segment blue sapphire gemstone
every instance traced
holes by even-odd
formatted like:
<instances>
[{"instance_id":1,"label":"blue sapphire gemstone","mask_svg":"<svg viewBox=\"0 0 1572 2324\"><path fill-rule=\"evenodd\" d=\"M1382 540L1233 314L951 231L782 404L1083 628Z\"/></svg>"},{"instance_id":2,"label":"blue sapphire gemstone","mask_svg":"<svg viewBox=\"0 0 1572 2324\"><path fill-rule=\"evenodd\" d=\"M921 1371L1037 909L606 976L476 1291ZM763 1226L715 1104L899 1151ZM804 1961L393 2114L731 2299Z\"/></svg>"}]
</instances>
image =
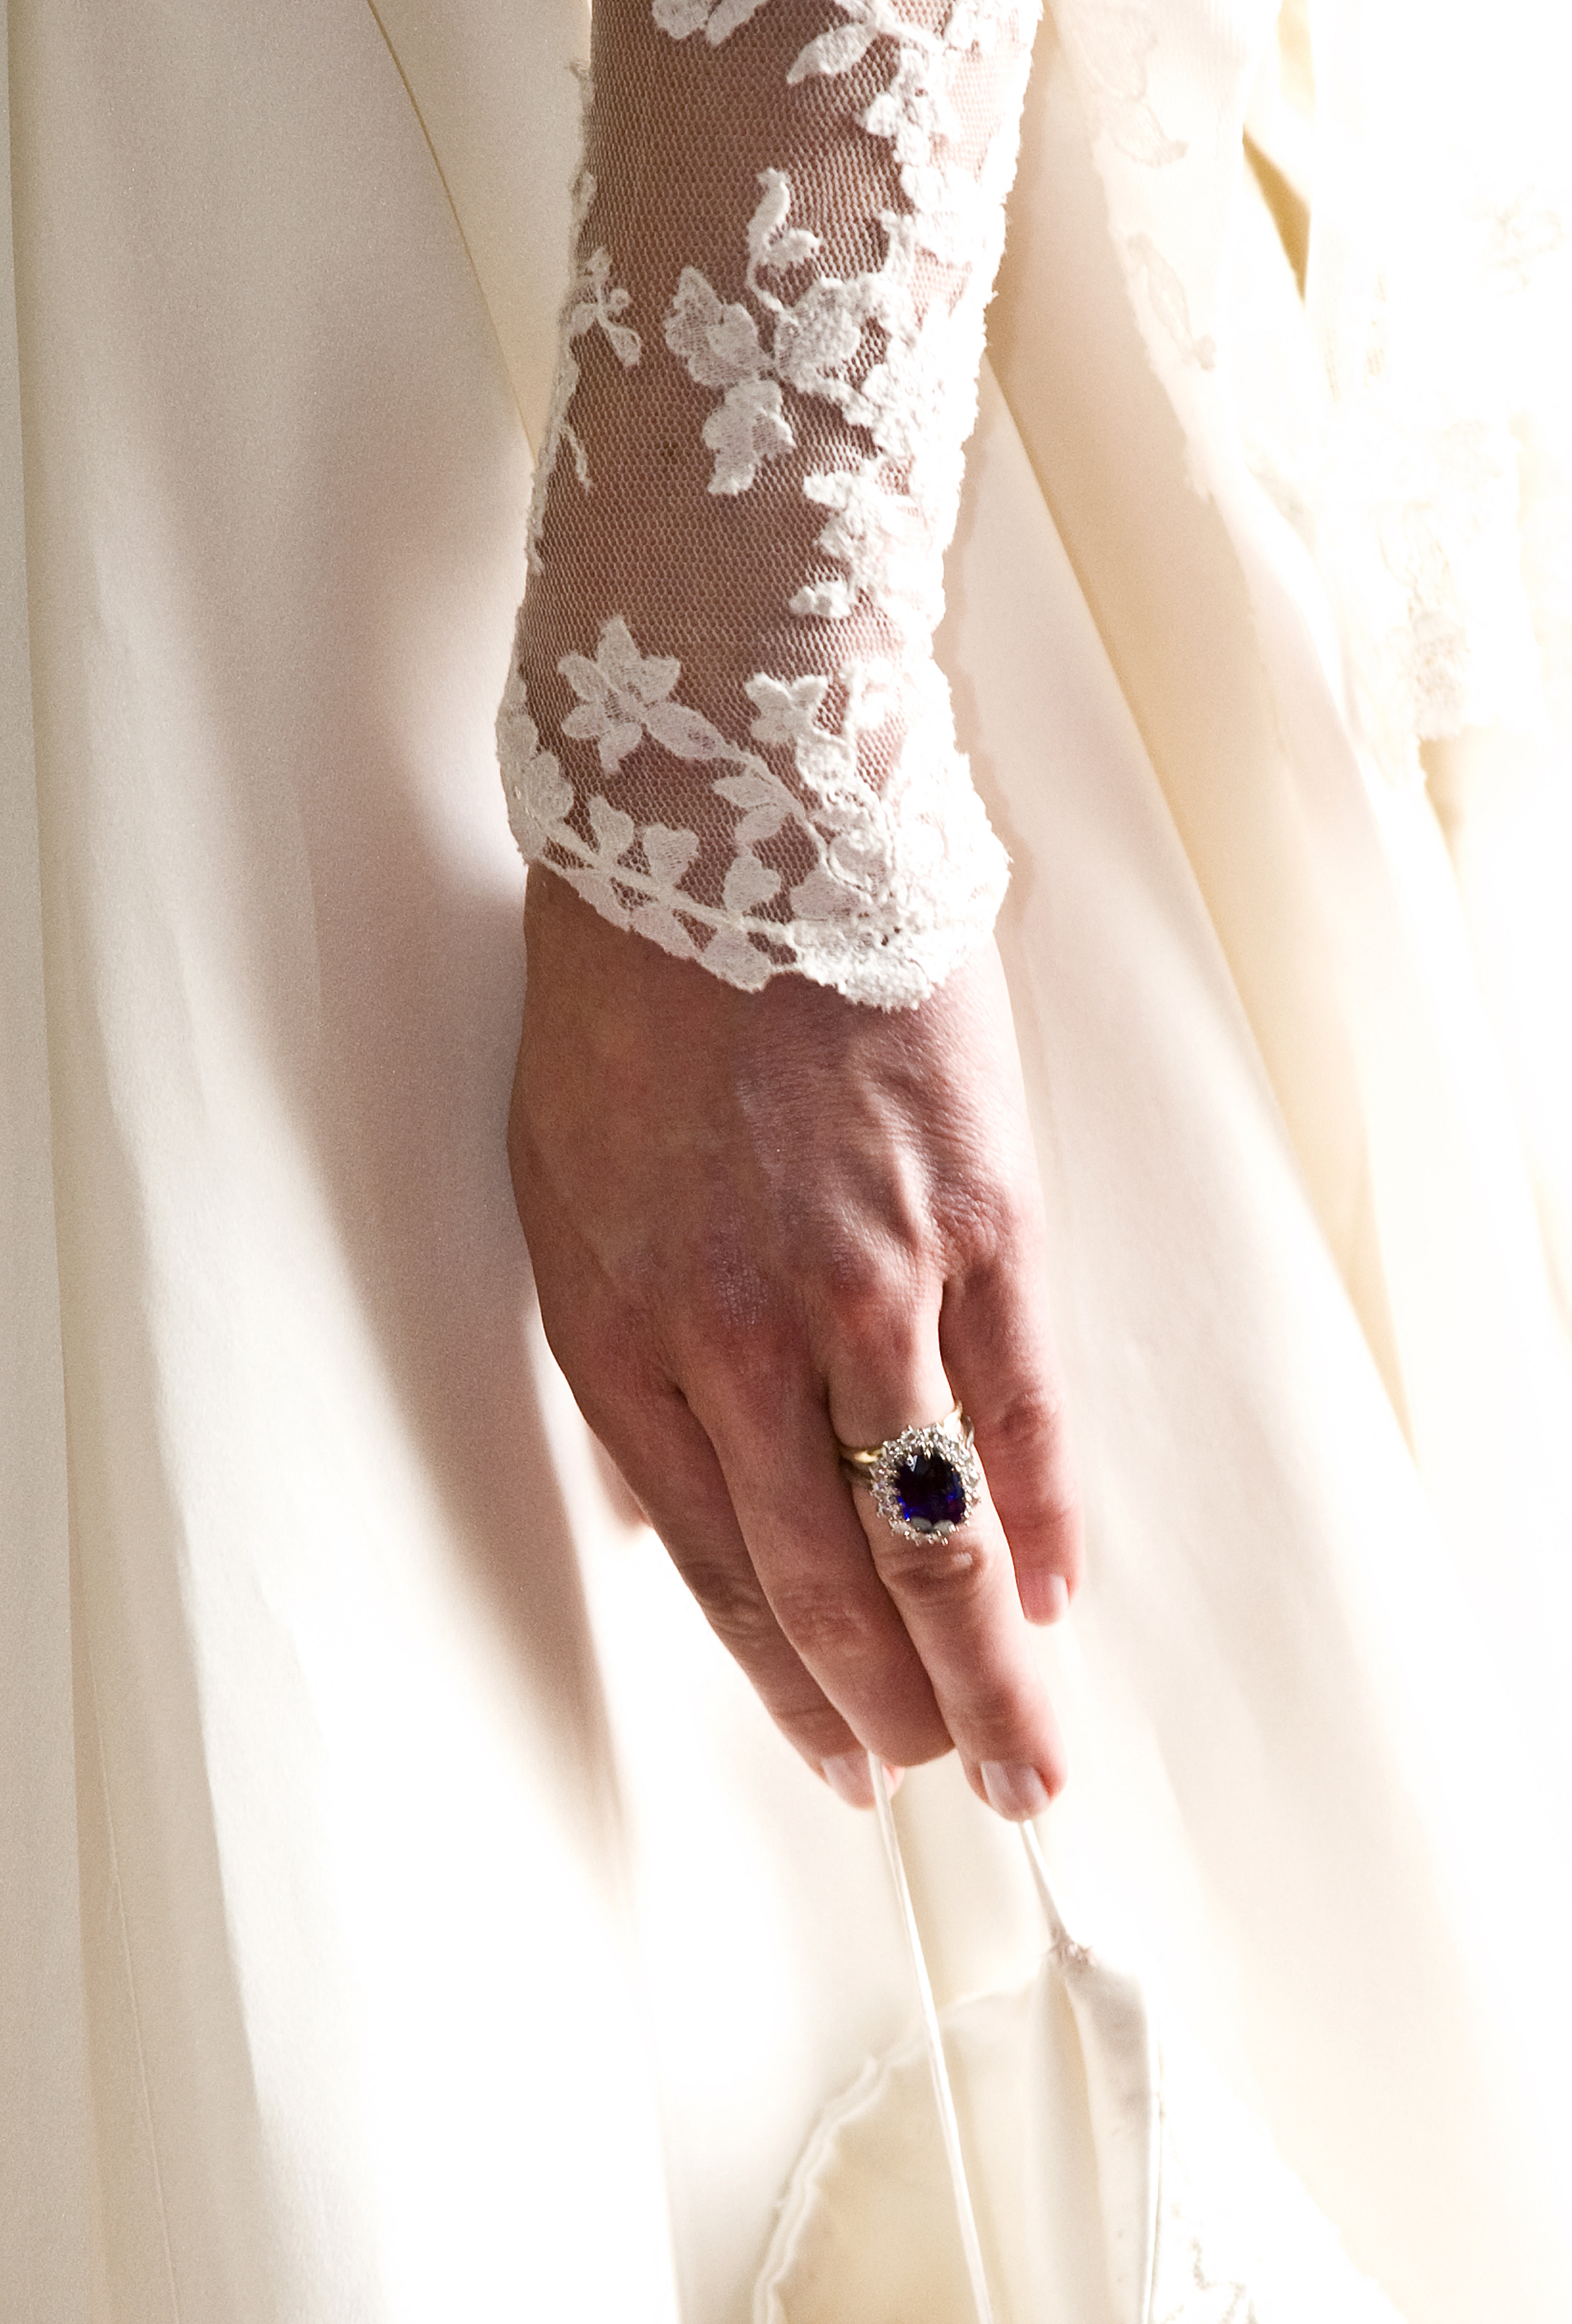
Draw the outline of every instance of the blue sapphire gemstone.
<instances>
[{"instance_id":1,"label":"blue sapphire gemstone","mask_svg":"<svg viewBox=\"0 0 1572 2324\"><path fill-rule=\"evenodd\" d=\"M955 1462L940 1452L924 1449L906 1455L896 1468L891 1481L902 1516L916 1531L932 1531L941 1525L961 1526L968 1514L965 1481Z\"/></svg>"}]
</instances>

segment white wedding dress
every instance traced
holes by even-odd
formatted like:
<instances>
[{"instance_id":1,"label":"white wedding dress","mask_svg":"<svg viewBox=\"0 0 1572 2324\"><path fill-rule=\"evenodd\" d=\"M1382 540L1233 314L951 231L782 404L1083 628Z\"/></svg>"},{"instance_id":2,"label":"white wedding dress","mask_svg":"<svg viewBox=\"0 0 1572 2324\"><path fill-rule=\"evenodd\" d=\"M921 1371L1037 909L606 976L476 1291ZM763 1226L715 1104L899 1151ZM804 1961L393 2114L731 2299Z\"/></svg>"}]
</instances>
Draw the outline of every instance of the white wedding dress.
<instances>
[{"instance_id":1,"label":"white wedding dress","mask_svg":"<svg viewBox=\"0 0 1572 2324\"><path fill-rule=\"evenodd\" d=\"M8 0L9 195L0 881L0 2313L50 2324L491 2324L528 2317L739 2324L799 2157L873 2057L899 2056L915 2014L876 1834L803 1774L624 1502L538 1339L501 1146L522 973L519 872L492 740L525 567L532 452L547 440L587 25L557 0ZM1309 182L1299 17L1214 0L1060 0L1041 30L938 650L977 789L1015 867L999 920L1037 1133L1089 1526L1090 1579L1071 1624L1044 1641L1073 1775L1043 1832L1066 1914L1248 2114L1405 2324L1558 2324L1572 2309L1567 1712L1569 1080L1566 216L1543 161L1564 73L1532 7L1473 15L1315 0L1315 182ZM943 1765L907 1778L902 1832L939 1995L1007 2021L1044 1941L1017 1844ZM1251 2311L1199 2282L1181 2324ZM777 0L810 41L850 12ZM1289 247L1306 202L1316 222L1301 300Z\"/></svg>"}]
</instances>

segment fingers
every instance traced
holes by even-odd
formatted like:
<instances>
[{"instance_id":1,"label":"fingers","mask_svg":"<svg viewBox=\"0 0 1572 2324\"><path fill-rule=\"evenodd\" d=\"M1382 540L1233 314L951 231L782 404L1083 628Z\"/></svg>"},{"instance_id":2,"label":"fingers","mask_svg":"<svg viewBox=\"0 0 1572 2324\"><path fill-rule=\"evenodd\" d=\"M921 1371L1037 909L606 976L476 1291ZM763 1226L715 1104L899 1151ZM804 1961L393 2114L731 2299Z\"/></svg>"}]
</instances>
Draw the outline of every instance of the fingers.
<instances>
[{"instance_id":1,"label":"fingers","mask_svg":"<svg viewBox=\"0 0 1572 2324\"><path fill-rule=\"evenodd\" d=\"M520 1203L535 1232L537 1288L547 1337L592 1429L604 1444L712 1628L734 1656L786 1737L844 1800L871 1808L873 1797L863 1745L789 1642L761 1586L711 1442L680 1393L666 1379L636 1316L620 1301L540 1178L519 1170Z\"/></svg>"},{"instance_id":2,"label":"fingers","mask_svg":"<svg viewBox=\"0 0 1572 2324\"><path fill-rule=\"evenodd\" d=\"M998 1514L987 1493L970 1517L945 1538L910 1538L886 1521L866 1485L851 1488L872 1564L924 1667L941 1714L975 1791L1007 1817L1032 1815L1044 1808L1066 1779L1063 1747L1022 1615L1010 1550ZM867 1370L838 1392L832 1403L835 1426L844 1443L869 1445L947 1414L954 1397L933 1351L924 1361L910 1361L898 1386L895 1365L885 1370L882 1385Z\"/></svg>"},{"instance_id":3,"label":"fingers","mask_svg":"<svg viewBox=\"0 0 1572 2324\"><path fill-rule=\"evenodd\" d=\"M946 1541L906 1539L883 1520L867 1489L847 1486L835 1441L869 1444L947 1413L952 1402L932 1320L911 1332L928 1342L925 1355L891 1343L842 1356L835 1368L844 1379L827 1412L820 1369L801 1336L751 1311L745 1331L729 1332L711 1317L703 1357L685 1351L686 1395L672 1386L667 1364L562 1217L542 1218L541 1310L553 1347L585 1411L711 1623L790 1741L845 1800L871 1805L864 1746L901 1768L957 1748L974 1790L1005 1816L1038 1813L1065 1780L1063 1748L1024 1625L1010 1544L990 1497ZM1020 1470L1007 1469L1018 1508L1035 1519L1043 1492L1029 1489L1023 1443L1004 1431ZM532 1214L552 1199L538 1181L529 1195ZM986 1369L979 1388L991 1395L996 1375Z\"/></svg>"},{"instance_id":4,"label":"fingers","mask_svg":"<svg viewBox=\"0 0 1572 2324\"><path fill-rule=\"evenodd\" d=\"M572 1094L547 1111L552 1163L542 1160L532 1118L518 1094L509 1145L548 1337L577 1397L706 1614L792 1743L845 1797L870 1801L861 1746L902 1766L958 1748L972 1787L1007 1815L1035 1813L1064 1781L1064 1756L1022 1612L1052 1618L1079 1578L1080 1537L1029 1213L1012 1176L976 1165L977 1139L953 1139L934 1156L899 1115L897 1074L887 1124L873 1103L878 1077L866 1068L854 1082L861 1110L841 1105L813 1133L832 1145L821 1169L798 1178L792 1142L735 1132L740 1153L677 1133L617 1145L615 1111L586 1172L584 1138L558 1133ZM958 1391L972 1415L991 1494L948 1538L906 1539L842 1473L835 1440L870 1444L947 1414ZM933 1085L954 1094L968 1064L965 1049ZM970 1191L936 1204L940 1182Z\"/></svg>"},{"instance_id":5,"label":"fingers","mask_svg":"<svg viewBox=\"0 0 1572 2324\"><path fill-rule=\"evenodd\" d=\"M1033 1265L998 1259L946 1288L938 1333L945 1370L973 1423L976 1447L1011 1555L1021 1607L1032 1622L1052 1622L1063 1615L1080 1580L1083 1562L1082 1526L1058 1363L1048 1325L1040 1269Z\"/></svg>"},{"instance_id":6,"label":"fingers","mask_svg":"<svg viewBox=\"0 0 1572 2324\"><path fill-rule=\"evenodd\" d=\"M682 1398L672 1391L602 1419L599 1427L709 1623L747 1674L773 1719L805 1759L823 1773L841 1795L871 1806L865 1753L857 1731L825 1692L769 1602L710 1441Z\"/></svg>"},{"instance_id":7,"label":"fingers","mask_svg":"<svg viewBox=\"0 0 1572 2324\"><path fill-rule=\"evenodd\" d=\"M873 1805L864 1749L857 1732L823 1691L777 1618L759 1579L710 1441L679 1395L670 1392L599 1415L593 1424L631 1485L678 1571L716 1634L741 1667L777 1726L808 1763L823 1773L840 1795L860 1805Z\"/></svg>"},{"instance_id":8,"label":"fingers","mask_svg":"<svg viewBox=\"0 0 1572 2324\"><path fill-rule=\"evenodd\" d=\"M762 1363L753 1376L709 1376L705 1388L692 1391L715 1450L752 1565L783 1632L822 1690L865 1745L897 1767L918 1764L948 1751L952 1739L921 1648L883 1581L843 1476L817 1377L800 1351L781 1351L778 1361Z\"/></svg>"}]
</instances>

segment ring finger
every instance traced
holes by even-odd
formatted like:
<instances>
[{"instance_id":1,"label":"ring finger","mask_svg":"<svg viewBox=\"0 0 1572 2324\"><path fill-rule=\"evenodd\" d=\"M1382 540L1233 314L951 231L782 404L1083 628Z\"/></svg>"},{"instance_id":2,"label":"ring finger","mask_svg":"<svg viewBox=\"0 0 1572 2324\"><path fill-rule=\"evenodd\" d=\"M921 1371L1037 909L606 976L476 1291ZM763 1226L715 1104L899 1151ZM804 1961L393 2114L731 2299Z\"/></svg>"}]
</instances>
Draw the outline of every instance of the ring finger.
<instances>
[{"instance_id":1,"label":"ring finger","mask_svg":"<svg viewBox=\"0 0 1572 2324\"><path fill-rule=\"evenodd\" d=\"M1040 1812L1064 1780L1064 1752L1021 1608L1012 1557L996 1511L984 1489L953 1529L944 1524L942 1486L950 1482L949 1506L955 1508L957 1479L944 1480L942 1450L928 1469L928 1508L916 1493L908 1496L917 1527L938 1517L940 1530L922 1532L882 1513L870 1483L861 1477L850 1488L876 1571L927 1672L940 1711L975 1789L1004 1815L1016 1818ZM905 1390L876 1388L866 1375L832 1394L832 1418L841 1446L872 1449L907 1430L945 1419L955 1400L935 1355L931 1361L911 1364ZM908 1482L920 1486L922 1476L908 1470Z\"/></svg>"}]
</instances>

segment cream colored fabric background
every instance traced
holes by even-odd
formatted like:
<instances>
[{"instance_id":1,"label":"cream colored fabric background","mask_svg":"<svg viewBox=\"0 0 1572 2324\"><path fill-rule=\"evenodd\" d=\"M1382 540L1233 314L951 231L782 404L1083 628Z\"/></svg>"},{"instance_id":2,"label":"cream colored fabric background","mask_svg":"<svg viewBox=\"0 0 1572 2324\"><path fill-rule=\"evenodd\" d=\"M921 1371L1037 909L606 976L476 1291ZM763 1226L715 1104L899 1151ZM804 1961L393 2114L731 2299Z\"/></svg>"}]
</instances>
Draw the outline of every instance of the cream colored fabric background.
<instances>
[{"instance_id":1,"label":"cream colored fabric background","mask_svg":"<svg viewBox=\"0 0 1572 2324\"><path fill-rule=\"evenodd\" d=\"M546 405L584 25L553 0L310 0L258 11L186 0L12 0L6 21L14 303L4 301L0 1175L5 1333L0 1339L0 2312L38 2324L424 2324L427 2319L741 2319L778 2193L820 2107L913 2017L874 1833L804 1778L621 1505L537 1337L501 1145L520 979L519 896L489 733L519 586L529 442ZM1089 126L1085 35L1140 12L1079 0L1045 29L945 638L965 742L1018 867L1003 925L1053 1227L1057 1303L1088 1488L1093 1578L1054 1661L1076 1773L1047 1837L1071 1916L1181 2013L1411 2324L1568 2313L1567 1752L1553 1692L1565 1622L1564 1362L1511 1098L1439 834L1422 795L1380 788L1347 739L1316 583L1241 461L1229 375L1168 366L1121 263L1152 191ZM1040 1934L1014 1848L942 1766L909 1779L901 1812L941 1987L953 1996L1023 1975ZM1155 11L1149 95L1190 124L1190 176L1162 207L1201 329L1223 329L1227 167L1265 18L1196 4Z\"/></svg>"}]
</instances>

